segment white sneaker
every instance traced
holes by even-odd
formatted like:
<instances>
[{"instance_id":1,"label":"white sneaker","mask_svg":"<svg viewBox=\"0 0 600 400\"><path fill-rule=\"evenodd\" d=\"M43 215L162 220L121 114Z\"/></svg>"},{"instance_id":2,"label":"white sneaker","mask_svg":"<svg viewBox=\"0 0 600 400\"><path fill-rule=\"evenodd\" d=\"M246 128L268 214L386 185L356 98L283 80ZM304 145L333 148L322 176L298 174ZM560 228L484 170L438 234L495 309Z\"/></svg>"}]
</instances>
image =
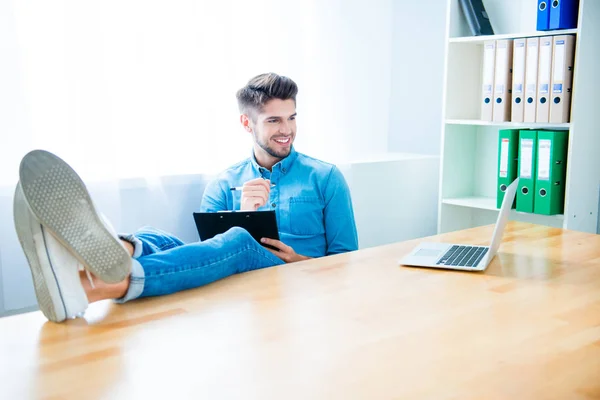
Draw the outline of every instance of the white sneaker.
<instances>
[{"instance_id":1,"label":"white sneaker","mask_svg":"<svg viewBox=\"0 0 600 400\"><path fill-rule=\"evenodd\" d=\"M19 171L20 181L25 199L36 219L55 236L58 241L64 246L82 263L84 267L100 279L108 283L122 282L131 272L131 257L112 229L107 226L96 211L91 198L84 183L74 170L63 160L51 153L41 150L34 150L26 155L21 162Z\"/></svg>"},{"instance_id":2,"label":"white sneaker","mask_svg":"<svg viewBox=\"0 0 600 400\"><path fill-rule=\"evenodd\" d=\"M16 232L30 267L37 299L40 309L49 320L59 322L81 315L87 309L88 299L81 283L79 271L81 267L77 259L63 246L56 239L35 217L30 211L19 182L15 192L13 208Z\"/></svg>"}]
</instances>

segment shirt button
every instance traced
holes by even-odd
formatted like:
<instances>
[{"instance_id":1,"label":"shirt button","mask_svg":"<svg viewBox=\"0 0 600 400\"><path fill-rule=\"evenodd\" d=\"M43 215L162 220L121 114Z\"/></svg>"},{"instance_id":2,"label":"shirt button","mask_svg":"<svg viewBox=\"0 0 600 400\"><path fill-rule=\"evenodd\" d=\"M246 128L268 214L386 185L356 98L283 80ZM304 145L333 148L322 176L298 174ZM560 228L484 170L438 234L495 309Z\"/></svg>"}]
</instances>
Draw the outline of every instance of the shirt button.
<instances>
[{"instance_id":1,"label":"shirt button","mask_svg":"<svg viewBox=\"0 0 600 400\"><path fill-rule=\"evenodd\" d=\"M282 172L285 173L286 171L286 169L284 168L282 168Z\"/></svg>"},{"instance_id":2,"label":"shirt button","mask_svg":"<svg viewBox=\"0 0 600 400\"><path fill-rule=\"evenodd\" d=\"M276 207L276 203L272 203L271 205L272 207Z\"/></svg>"}]
</instances>

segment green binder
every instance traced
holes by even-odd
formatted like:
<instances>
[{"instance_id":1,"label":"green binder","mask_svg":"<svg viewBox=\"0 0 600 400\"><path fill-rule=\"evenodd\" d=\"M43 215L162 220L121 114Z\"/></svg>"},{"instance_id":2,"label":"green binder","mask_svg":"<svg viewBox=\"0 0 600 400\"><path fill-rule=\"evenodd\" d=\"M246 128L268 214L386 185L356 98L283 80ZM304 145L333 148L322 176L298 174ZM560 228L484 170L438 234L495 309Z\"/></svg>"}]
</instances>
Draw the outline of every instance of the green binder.
<instances>
[{"instance_id":1,"label":"green binder","mask_svg":"<svg viewBox=\"0 0 600 400\"><path fill-rule=\"evenodd\" d=\"M534 213L538 214L551 215L558 214L562 214L564 209L565 184L568 141L568 131L538 131L537 158L537 169L535 187Z\"/></svg>"},{"instance_id":2,"label":"green binder","mask_svg":"<svg viewBox=\"0 0 600 400\"><path fill-rule=\"evenodd\" d=\"M498 156L497 189L497 209L501 208L502 203L506 189L517 177L518 171L518 154L519 130L504 129L499 131ZM516 200L513 203L512 208L515 208Z\"/></svg>"},{"instance_id":3,"label":"green binder","mask_svg":"<svg viewBox=\"0 0 600 400\"><path fill-rule=\"evenodd\" d=\"M537 131L529 130L521 130L519 133L519 160L518 164L519 172L519 181L516 199L516 211L533 213L534 209L535 182L536 172Z\"/></svg>"}]
</instances>

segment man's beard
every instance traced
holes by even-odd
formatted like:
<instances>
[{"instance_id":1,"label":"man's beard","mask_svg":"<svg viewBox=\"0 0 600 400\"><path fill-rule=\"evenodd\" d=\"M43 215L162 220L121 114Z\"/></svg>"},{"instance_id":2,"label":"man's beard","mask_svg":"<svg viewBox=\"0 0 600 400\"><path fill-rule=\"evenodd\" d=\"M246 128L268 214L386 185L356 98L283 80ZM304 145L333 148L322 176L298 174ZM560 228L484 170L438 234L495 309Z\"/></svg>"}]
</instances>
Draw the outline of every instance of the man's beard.
<instances>
[{"instance_id":1,"label":"man's beard","mask_svg":"<svg viewBox=\"0 0 600 400\"><path fill-rule=\"evenodd\" d=\"M290 155L291 149L291 144L287 149L283 149L278 152L274 149L269 146L270 138L266 143L258 139L258 135L253 131L255 141L262 149L274 158L283 159ZM289 140L293 140L293 135L291 135Z\"/></svg>"}]
</instances>

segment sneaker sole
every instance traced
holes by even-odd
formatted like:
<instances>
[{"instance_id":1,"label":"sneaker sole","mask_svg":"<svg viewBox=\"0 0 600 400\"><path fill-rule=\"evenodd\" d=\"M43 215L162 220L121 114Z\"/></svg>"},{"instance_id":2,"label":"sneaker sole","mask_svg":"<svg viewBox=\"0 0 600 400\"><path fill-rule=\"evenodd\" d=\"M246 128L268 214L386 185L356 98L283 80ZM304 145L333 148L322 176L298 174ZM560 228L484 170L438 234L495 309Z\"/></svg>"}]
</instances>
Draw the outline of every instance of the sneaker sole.
<instances>
[{"instance_id":1,"label":"sneaker sole","mask_svg":"<svg viewBox=\"0 0 600 400\"><path fill-rule=\"evenodd\" d=\"M72 318L85 311L88 302L75 300L68 293L64 293L59 282L59 273L56 269L47 251L39 253L36 248L32 230L31 221L20 187L17 186L13 204L15 229L20 243L30 267L35 293L39 308L48 319L54 322L61 322L68 318ZM46 247L47 234L40 223L38 239L43 240L44 247ZM66 285L73 284L67 277Z\"/></svg>"},{"instance_id":2,"label":"sneaker sole","mask_svg":"<svg viewBox=\"0 0 600 400\"><path fill-rule=\"evenodd\" d=\"M95 209L91 198L84 183L74 170L64 161L51 153L41 150L36 150L27 154L22 160L19 172L23 193L33 213L41 223L51 231L60 243L70 250L86 269L102 280L108 283L122 282L130 273L131 265L131 256L104 225Z\"/></svg>"},{"instance_id":3,"label":"sneaker sole","mask_svg":"<svg viewBox=\"0 0 600 400\"><path fill-rule=\"evenodd\" d=\"M26 229L21 222L21 218L15 212L15 226L18 238L27 260L30 267L35 293L39 308L48 319L55 322L59 322L65 319L66 315L66 307L62 299L60 289L56 279L47 281L42 270L41 264L36 251L33 241L26 240L30 233ZM55 305L52 299L61 297L61 304ZM52 289L54 296L49 293Z\"/></svg>"}]
</instances>

